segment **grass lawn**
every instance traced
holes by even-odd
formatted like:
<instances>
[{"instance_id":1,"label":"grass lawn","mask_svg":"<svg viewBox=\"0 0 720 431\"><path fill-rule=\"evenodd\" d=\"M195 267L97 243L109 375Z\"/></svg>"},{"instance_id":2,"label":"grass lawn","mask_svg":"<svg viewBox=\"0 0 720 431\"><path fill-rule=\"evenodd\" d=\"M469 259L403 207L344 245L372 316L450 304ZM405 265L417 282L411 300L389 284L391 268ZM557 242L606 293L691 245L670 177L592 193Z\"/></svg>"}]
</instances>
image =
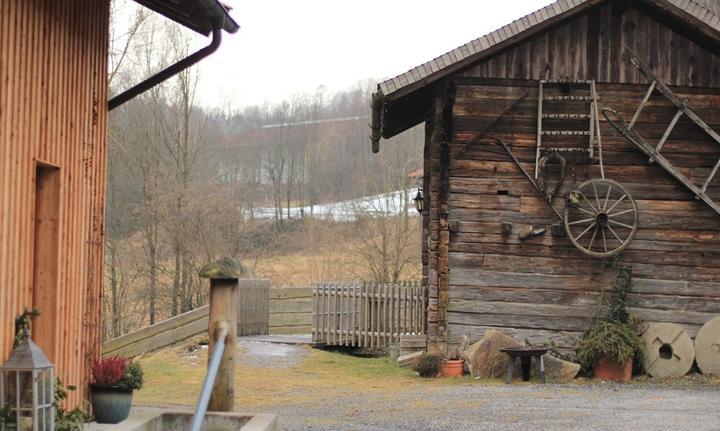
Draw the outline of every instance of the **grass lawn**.
<instances>
[{"instance_id":1,"label":"grass lawn","mask_svg":"<svg viewBox=\"0 0 720 431\"><path fill-rule=\"evenodd\" d=\"M288 367L250 366L238 363L236 367L236 397L238 408L256 410L280 404L296 404L317 399L321 395L324 400L353 393L387 395L399 391L407 391L419 386L443 386L474 383L471 377L452 379L421 379L408 369L401 368L387 358L364 358L336 352L324 351L304 346L299 348L305 356L298 363ZM136 393L133 402L139 405L195 405L206 371L207 349L190 354L183 348L178 347L151 354L141 359L146 378L144 388Z\"/></svg>"}]
</instances>

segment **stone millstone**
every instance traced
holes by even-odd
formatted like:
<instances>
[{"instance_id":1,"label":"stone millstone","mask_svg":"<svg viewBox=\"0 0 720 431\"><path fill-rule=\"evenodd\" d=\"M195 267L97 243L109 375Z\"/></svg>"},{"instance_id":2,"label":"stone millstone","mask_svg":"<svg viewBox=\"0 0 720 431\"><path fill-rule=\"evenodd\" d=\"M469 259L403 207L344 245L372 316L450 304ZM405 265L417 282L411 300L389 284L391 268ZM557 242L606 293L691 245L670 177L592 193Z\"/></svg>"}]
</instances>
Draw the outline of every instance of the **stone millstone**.
<instances>
[{"instance_id":1,"label":"stone millstone","mask_svg":"<svg viewBox=\"0 0 720 431\"><path fill-rule=\"evenodd\" d=\"M214 279L236 279L241 277L243 273L242 268L233 260L227 257L212 263L206 265L199 271L199 276L203 278Z\"/></svg>"},{"instance_id":2,"label":"stone millstone","mask_svg":"<svg viewBox=\"0 0 720 431\"><path fill-rule=\"evenodd\" d=\"M669 323L651 323L642 335L643 351L643 365L645 370L650 376L659 378L670 377L681 377L688 373L693 363L695 356L695 350L691 338L680 326Z\"/></svg>"},{"instance_id":3,"label":"stone millstone","mask_svg":"<svg viewBox=\"0 0 720 431\"><path fill-rule=\"evenodd\" d=\"M697 334L695 340L695 357L698 367L703 374L711 374L720 375L720 317L716 317L703 325Z\"/></svg>"},{"instance_id":4,"label":"stone millstone","mask_svg":"<svg viewBox=\"0 0 720 431\"><path fill-rule=\"evenodd\" d=\"M499 350L503 348L513 348L524 347L521 343L497 330L487 330L483 338L469 347L466 351L466 359L468 368L473 377L483 379L504 377L507 370L508 356ZM556 381L565 382L573 380L580 369L580 365L559 359L546 354L544 360L547 378ZM533 357L531 368L531 377L537 378L537 365ZM514 377L520 377L522 369L518 365L514 370Z\"/></svg>"}]
</instances>

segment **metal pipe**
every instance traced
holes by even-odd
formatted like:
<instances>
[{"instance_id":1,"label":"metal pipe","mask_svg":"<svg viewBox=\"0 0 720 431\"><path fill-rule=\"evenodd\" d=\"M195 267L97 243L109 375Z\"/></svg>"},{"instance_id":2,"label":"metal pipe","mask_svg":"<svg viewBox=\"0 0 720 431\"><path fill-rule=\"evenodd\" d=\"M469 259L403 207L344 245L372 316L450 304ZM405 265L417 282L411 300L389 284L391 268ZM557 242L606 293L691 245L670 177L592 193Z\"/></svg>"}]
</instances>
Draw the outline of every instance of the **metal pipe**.
<instances>
[{"instance_id":1,"label":"metal pipe","mask_svg":"<svg viewBox=\"0 0 720 431\"><path fill-rule=\"evenodd\" d=\"M210 44L187 57L186 57L134 86L109 100L107 109L111 110L125 103L146 91L168 79L185 69L197 63L217 50L221 43L222 39L222 24L212 30L212 39Z\"/></svg>"},{"instance_id":2,"label":"metal pipe","mask_svg":"<svg viewBox=\"0 0 720 431\"><path fill-rule=\"evenodd\" d=\"M225 348L225 343L228 333L228 323L223 321L218 323L218 329L216 341L208 368L208 372L204 381L198 403L193 418L191 427L191 431L200 431L203 420L205 416L210 399L211 394L218 372Z\"/></svg>"}]
</instances>

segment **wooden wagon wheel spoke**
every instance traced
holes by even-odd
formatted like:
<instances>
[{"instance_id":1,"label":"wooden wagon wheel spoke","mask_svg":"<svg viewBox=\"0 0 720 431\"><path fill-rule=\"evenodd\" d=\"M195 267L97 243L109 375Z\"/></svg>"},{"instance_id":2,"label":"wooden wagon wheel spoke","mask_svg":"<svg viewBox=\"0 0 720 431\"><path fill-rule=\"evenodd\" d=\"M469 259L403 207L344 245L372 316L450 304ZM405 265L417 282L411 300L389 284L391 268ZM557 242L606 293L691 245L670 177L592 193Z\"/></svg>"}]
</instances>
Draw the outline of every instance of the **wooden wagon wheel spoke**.
<instances>
[{"instance_id":1,"label":"wooden wagon wheel spoke","mask_svg":"<svg viewBox=\"0 0 720 431\"><path fill-rule=\"evenodd\" d=\"M579 241L586 233L596 225L597 224L593 223L584 230L581 234L576 237L575 236L575 241Z\"/></svg>"},{"instance_id":2,"label":"wooden wagon wheel spoke","mask_svg":"<svg viewBox=\"0 0 720 431\"><path fill-rule=\"evenodd\" d=\"M596 212L593 212L588 210L581 207L577 207L578 210L585 213L590 215L594 217L596 216Z\"/></svg>"},{"instance_id":3,"label":"wooden wagon wheel spoke","mask_svg":"<svg viewBox=\"0 0 720 431\"><path fill-rule=\"evenodd\" d=\"M637 203L622 185L614 181L606 179L593 179L584 182L572 193L580 198L580 204L574 199L568 199L564 214L564 225L568 238L572 244L585 254L595 257L605 258L619 253L629 245L635 236L639 223Z\"/></svg>"},{"instance_id":4,"label":"wooden wagon wheel spoke","mask_svg":"<svg viewBox=\"0 0 720 431\"><path fill-rule=\"evenodd\" d=\"M629 225L615 220L609 219L608 218L608 222L622 227L630 229L634 229L634 227Z\"/></svg>"},{"instance_id":5,"label":"wooden wagon wheel spoke","mask_svg":"<svg viewBox=\"0 0 720 431\"><path fill-rule=\"evenodd\" d=\"M608 225L607 227L608 229L619 243L622 244L624 244L624 242L615 231L612 227Z\"/></svg>"},{"instance_id":6,"label":"wooden wagon wheel spoke","mask_svg":"<svg viewBox=\"0 0 720 431\"><path fill-rule=\"evenodd\" d=\"M589 244L587 248L588 250L592 250L592 246L597 235L598 229L597 225L594 231Z\"/></svg>"},{"instance_id":7,"label":"wooden wagon wheel spoke","mask_svg":"<svg viewBox=\"0 0 720 431\"><path fill-rule=\"evenodd\" d=\"M584 194L581 194L582 199L592 208L592 210L596 212L596 214L599 210L593 206L593 204L586 198Z\"/></svg>"},{"instance_id":8,"label":"wooden wagon wheel spoke","mask_svg":"<svg viewBox=\"0 0 720 431\"><path fill-rule=\"evenodd\" d=\"M623 194L623 196L614 203L610 208L606 210L607 213L611 212L615 207L627 197L627 194Z\"/></svg>"},{"instance_id":9,"label":"wooden wagon wheel spoke","mask_svg":"<svg viewBox=\"0 0 720 431\"><path fill-rule=\"evenodd\" d=\"M589 222L593 222L595 219L595 217L591 217L593 218L589 218L575 221L568 223L569 225L584 224Z\"/></svg>"},{"instance_id":10,"label":"wooden wagon wheel spoke","mask_svg":"<svg viewBox=\"0 0 720 431\"><path fill-rule=\"evenodd\" d=\"M603 207L604 210L607 210L607 208L609 201L612 189L612 185L609 184L605 200Z\"/></svg>"},{"instance_id":11,"label":"wooden wagon wheel spoke","mask_svg":"<svg viewBox=\"0 0 720 431\"><path fill-rule=\"evenodd\" d=\"M634 209L631 208L626 210L611 214L608 214L608 218L612 219L612 218L626 214L634 212Z\"/></svg>"}]
</instances>

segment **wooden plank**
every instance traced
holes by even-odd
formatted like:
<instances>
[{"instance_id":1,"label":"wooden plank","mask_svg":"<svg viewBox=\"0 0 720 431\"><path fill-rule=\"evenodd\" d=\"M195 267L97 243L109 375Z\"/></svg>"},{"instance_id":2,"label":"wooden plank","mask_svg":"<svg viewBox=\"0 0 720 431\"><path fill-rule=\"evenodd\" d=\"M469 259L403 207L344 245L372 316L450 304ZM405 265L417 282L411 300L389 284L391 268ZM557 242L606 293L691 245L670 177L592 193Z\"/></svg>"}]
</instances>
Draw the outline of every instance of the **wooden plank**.
<instances>
[{"instance_id":1,"label":"wooden plank","mask_svg":"<svg viewBox=\"0 0 720 431\"><path fill-rule=\"evenodd\" d=\"M207 333L208 323L207 313L201 318L190 322L185 325L168 329L162 332L156 333L151 336L138 339L134 342L129 344L117 344L113 345L103 344L103 356L109 356L118 355L128 357L133 357L164 348L184 341L196 336Z\"/></svg>"}]
</instances>

